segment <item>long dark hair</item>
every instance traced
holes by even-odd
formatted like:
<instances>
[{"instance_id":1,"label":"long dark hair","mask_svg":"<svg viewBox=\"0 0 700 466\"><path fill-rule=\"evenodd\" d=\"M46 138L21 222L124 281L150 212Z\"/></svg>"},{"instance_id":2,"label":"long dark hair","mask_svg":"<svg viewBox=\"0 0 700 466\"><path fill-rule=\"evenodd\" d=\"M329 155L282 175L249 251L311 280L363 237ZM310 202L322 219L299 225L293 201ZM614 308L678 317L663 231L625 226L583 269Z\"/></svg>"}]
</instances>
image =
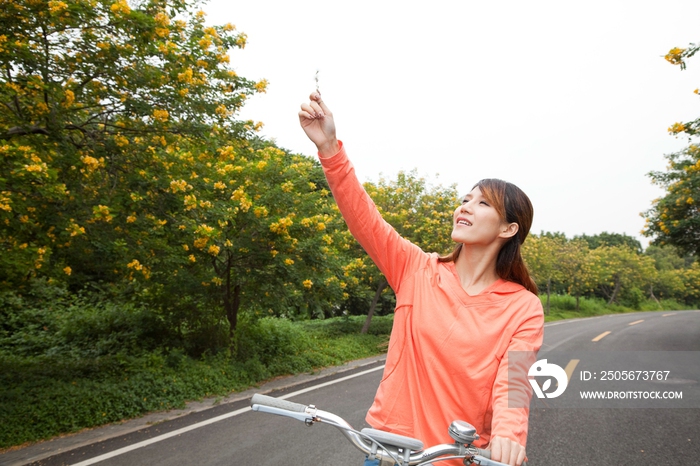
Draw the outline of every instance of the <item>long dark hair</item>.
<instances>
[{"instance_id":1,"label":"long dark hair","mask_svg":"<svg viewBox=\"0 0 700 466\"><path fill-rule=\"evenodd\" d=\"M486 200L491 203L504 221L508 223L517 223L519 227L517 234L510 238L502 247L497 256L496 267L497 275L502 279L517 283L536 295L538 294L538 289L536 284L532 279L521 255L521 246L527 237L532 223L534 212L533 206L526 194L514 184L497 179L483 179L476 184L474 188L478 187ZM459 256L463 245L459 243L451 253L446 256L438 258L440 262L454 262Z\"/></svg>"}]
</instances>

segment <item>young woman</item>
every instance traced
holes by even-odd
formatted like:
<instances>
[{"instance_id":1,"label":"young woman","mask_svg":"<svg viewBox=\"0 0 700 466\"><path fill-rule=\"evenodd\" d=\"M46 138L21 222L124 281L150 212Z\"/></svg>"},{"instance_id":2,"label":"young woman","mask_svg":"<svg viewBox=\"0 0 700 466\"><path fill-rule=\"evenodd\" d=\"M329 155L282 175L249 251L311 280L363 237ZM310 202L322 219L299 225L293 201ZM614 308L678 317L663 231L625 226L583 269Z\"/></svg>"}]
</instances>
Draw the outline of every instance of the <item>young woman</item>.
<instances>
[{"instance_id":1,"label":"young woman","mask_svg":"<svg viewBox=\"0 0 700 466\"><path fill-rule=\"evenodd\" d=\"M509 408L509 393L518 392L529 401L530 394L524 383L517 387L509 386L508 355L512 351L525 352L530 363L542 343L544 318L535 283L531 279L520 255L520 246L526 238L532 221L533 209L528 197L514 185L498 180L481 180L454 211L452 237L457 243L455 250L446 257L426 253L400 236L382 217L356 177L341 141L337 141L333 115L316 91L299 111L300 125L315 145L334 197L351 232L384 274L396 295L395 317L383 377L366 419L372 427L420 439L428 446L440 443L452 443L446 428L454 420L461 419L473 424L481 436L477 446L491 448L493 459L515 466L524 461L528 421L527 402Z\"/></svg>"}]
</instances>

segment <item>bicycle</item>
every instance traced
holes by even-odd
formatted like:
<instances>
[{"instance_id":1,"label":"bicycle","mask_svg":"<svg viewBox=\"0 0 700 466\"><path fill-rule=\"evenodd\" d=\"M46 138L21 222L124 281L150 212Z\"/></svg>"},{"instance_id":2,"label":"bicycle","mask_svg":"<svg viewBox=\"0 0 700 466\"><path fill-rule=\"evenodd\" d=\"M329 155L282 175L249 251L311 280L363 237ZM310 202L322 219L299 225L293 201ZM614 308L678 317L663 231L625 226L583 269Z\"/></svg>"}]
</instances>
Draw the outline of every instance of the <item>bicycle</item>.
<instances>
[{"instance_id":1,"label":"bicycle","mask_svg":"<svg viewBox=\"0 0 700 466\"><path fill-rule=\"evenodd\" d=\"M313 405L305 405L256 393L251 400L251 407L253 411L279 415L299 420L309 427L318 421L338 428L350 442L354 446L365 454L364 466L423 466L450 459L462 459L465 466L476 464L482 466L508 466L490 459L490 451L478 448L471 444L480 437L472 425L464 421L456 420L451 423L448 429L449 434L456 443L450 444L440 444L424 449L423 441L416 439L366 427L360 431L353 429L351 425L338 415L318 409Z\"/></svg>"}]
</instances>

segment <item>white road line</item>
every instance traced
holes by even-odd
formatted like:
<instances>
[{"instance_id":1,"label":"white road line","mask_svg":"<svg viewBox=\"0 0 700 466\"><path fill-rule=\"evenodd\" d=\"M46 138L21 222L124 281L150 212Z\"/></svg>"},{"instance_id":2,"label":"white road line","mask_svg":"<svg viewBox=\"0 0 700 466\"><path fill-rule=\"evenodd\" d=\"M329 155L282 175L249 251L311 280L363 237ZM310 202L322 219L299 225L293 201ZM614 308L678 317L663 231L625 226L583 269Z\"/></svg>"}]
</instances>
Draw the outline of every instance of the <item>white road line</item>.
<instances>
[{"instance_id":1,"label":"white road line","mask_svg":"<svg viewBox=\"0 0 700 466\"><path fill-rule=\"evenodd\" d=\"M72 465L73 466L88 466L129 452L167 439L238 415L242 414L251 410L250 406L235 411L203 421L138 443L119 449L113 451ZM287 399L305 393L371 373L384 368L384 364L377 367L317 385L296 391L280 397L280 399Z\"/></svg>"}]
</instances>

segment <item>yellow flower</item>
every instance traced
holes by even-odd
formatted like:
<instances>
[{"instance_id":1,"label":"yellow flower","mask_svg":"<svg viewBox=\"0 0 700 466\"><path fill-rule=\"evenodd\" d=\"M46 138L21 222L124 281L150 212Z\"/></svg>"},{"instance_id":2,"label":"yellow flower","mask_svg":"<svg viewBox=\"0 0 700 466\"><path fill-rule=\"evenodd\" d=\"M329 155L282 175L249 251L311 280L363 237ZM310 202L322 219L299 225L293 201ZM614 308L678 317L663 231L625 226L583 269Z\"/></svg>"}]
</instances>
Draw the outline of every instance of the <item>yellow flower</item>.
<instances>
[{"instance_id":1,"label":"yellow flower","mask_svg":"<svg viewBox=\"0 0 700 466\"><path fill-rule=\"evenodd\" d=\"M241 48L242 49L245 47L247 39L247 35L244 33L240 33L242 34L239 34L235 42L235 44Z\"/></svg>"},{"instance_id":2,"label":"yellow flower","mask_svg":"<svg viewBox=\"0 0 700 466\"><path fill-rule=\"evenodd\" d=\"M221 190L226 189L226 184L222 182L219 181L215 183L214 186L215 189L219 189Z\"/></svg>"},{"instance_id":3,"label":"yellow flower","mask_svg":"<svg viewBox=\"0 0 700 466\"><path fill-rule=\"evenodd\" d=\"M72 271L71 267L67 266L68 267L63 268L63 270L65 274L70 276L72 272Z\"/></svg>"},{"instance_id":4,"label":"yellow flower","mask_svg":"<svg viewBox=\"0 0 700 466\"><path fill-rule=\"evenodd\" d=\"M134 259L133 261L128 264L127 265L128 268L132 268L136 270L142 270L143 266L138 260Z\"/></svg>"},{"instance_id":5,"label":"yellow flower","mask_svg":"<svg viewBox=\"0 0 700 466\"><path fill-rule=\"evenodd\" d=\"M39 172L43 171L46 166L45 164L36 164L32 165L25 165L25 169L29 172Z\"/></svg>"},{"instance_id":6,"label":"yellow flower","mask_svg":"<svg viewBox=\"0 0 700 466\"><path fill-rule=\"evenodd\" d=\"M170 189L173 193L177 193L179 191L186 191L189 187L191 190L191 186L184 180L174 180L170 182Z\"/></svg>"},{"instance_id":7,"label":"yellow flower","mask_svg":"<svg viewBox=\"0 0 700 466\"><path fill-rule=\"evenodd\" d=\"M269 84L267 80L265 79L263 79L255 84L254 86L257 91L261 93L265 93L266 91L267 85Z\"/></svg>"},{"instance_id":8,"label":"yellow flower","mask_svg":"<svg viewBox=\"0 0 700 466\"><path fill-rule=\"evenodd\" d=\"M303 282L303 286L307 289L311 289L312 285L313 287L313 282L310 280L308 279Z\"/></svg>"},{"instance_id":9,"label":"yellow flower","mask_svg":"<svg viewBox=\"0 0 700 466\"><path fill-rule=\"evenodd\" d=\"M162 26L168 26L170 23L170 18L165 12L161 11L154 16L154 18L155 22Z\"/></svg>"},{"instance_id":10,"label":"yellow flower","mask_svg":"<svg viewBox=\"0 0 700 466\"><path fill-rule=\"evenodd\" d=\"M122 135L118 135L114 137L115 144L116 143L119 147L123 147L128 145L129 144L129 140L125 137Z\"/></svg>"},{"instance_id":11,"label":"yellow flower","mask_svg":"<svg viewBox=\"0 0 700 466\"><path fill-rule=\"evenodd\" d=\"M9 212L13 210L12 209L11 205L12 201L10 197L10 192L6 191L2 191L4 192L0 192L0 210L4 210Z\"/></svg>"},{"instance_id":12,"label":"yellow flower","mask_svg":"<svg viewBox=\"0 0 700 466\"><path fill-rule=\"evenodd\" d=\"M127 223L133 223L135 222L137 218L135 212L133 213L127 217Z\"/></svg>"},{"instance_id":13,"label":"yellow flower","mask_svg":"<svg viewBox=\"0 0 700 466\"><path fill-rule=\"evenodd\" d=\"M83 234L85 234L85 231L84 227L80 226L76 223L75 223L73 219L70 219L71 223L66 229L70 234L71 237L76 236Z\"/></svg>"},{"instance_id":14,"label":"yellow flower","mask_svg":"<svg viewBox=\"0 0 700 466\"><path fill-rule=\"evenodd\" d=\"M184 199L185 210L188 211L194 209L197 205L197 201L196 196L192 195L186 195Z\"/></svg>"},{"instance_id":15,"label":"yellow flower","mask_svg":"<svg viewBox=\"0 0 700 466\"><path fill-rule=\"evenodd\" d=\"M82 155L81 160L85 165L88 169L88 171L93 171L97 169L103 164L104 160L103 158L100 160L90 156L83 156ZM128 139L127 142L128 144Z\"/></svg>"},{"instance_id":16,"label":"yellow flower","mask_svg":"<svg viewBox=\"0 0 700 466\"><path fill-rule=\"evenodd\" d=\"M196 262L196 258L192 253L188 258L190 262Z\"/></svg>"},{"instance_id":17,"label":"yellow flower","mask_svg":"<svg viewBox=\"0 0 700 466\"><path fill-rule=\"evenodd\" d=\"M166 122L169 118L169 114L167 110L163 109L154 109L152 115L155 120L162 122Z\"/></svg>"},{"instance_id":18,"label":"yellow flower","mask_svg":"<svg viewBox=\"0 0 700 466\"><path fill-rule=\"evenodd\" d=\"M675 48L671 49L668 53L664 58L671 63L675 65L683 64L683 60L682 53L686 50L675 47Z\"/></svg>"},{"instance_id":19,"label":"yellow flower","mask_svg":"<svg viewBox=\"0 0 700 466\"><path fill-rule=\"evenodd\" d=\"M97 220L102 220L109 223L113 218L110 212L110 207L102 205L98 205L93 207L93 217Z\"/></svg>"},{"instance_id":20,"label":"yellow flower","mask_svg":"<svg viewBox=\"0 0 700 466\"><path fill-rule=\"evenodd\" d=\"M202 249L205 247L208 242L209 238L205 237L200 237L202 238L197 238L194 242L194 246L198 248L198 249Z\"/></svg>"},{"instance_id":21,"label":"yellow flower","mask_svg":"<svg viewBox=\"0 0 700 466\"><path fill-rule=\"evenodd\" d=\"M111 11L116 14L119 13L125 14L129 14L131 10L126 0L119 0L117 1L111 5Z\"/></svg>"},{"instance_id":22,"label":"yellow flower","mask_svg":"<svg viewBox=\"0 0 700 466\"><path fill-rule=\"evenodd\" d=\"M208 250L209 254L216 256L218 255L220 251L220 247L216 245L211 245Z\"/></svg>"},{"instance_id":23,"label":"yellow flower","mask_svg":"<svg viewBox=\"0 0 700 466\"><path fill-rule=\"evenodd\" d=\"M73 91L67 89L66 91L65 89L65 101L61 104L66 108L71 106L74 102L75 98Z\"/></svg>"},{"instance_id":24,"label":"yellow flower","mask_svg":"<svg viewBox=\"0 0 700 466\"><path fill-rule=\"evenodd\" d=\"M225 105L221 104L215 109L215 113L221 117L225 118L226 117L230 116L231 112L229 111Z\"/></svg>"},{"instance_id":25,"label":"yellow flower","mask_svg":"<svg viewBox=\"0 0 700 466\"><path fill-rule=\"evenodd\" d=\"M68 8L68 6L65 2L61 1L50 0L48 5L49 9L52 14L57 14L61 13Z\"/></svg>"},{"instance_id":26,"label":"yellow flower","mask_svg":"<svg viewBox=\"0 0 700 466\"><path fill-rule=\"evenodd\" d=\"M181 82L187 83L191 83L193 79L193 69L189 68L183 72L178 74L178 80Z\"/></svg>"},{"instance_id":27,"label":"yellow flower","mask_svg":"<svg viewBox=\"0 0 700 466\"><path fill-rule=\"evenodd\" d=\"M291 265L294 264L294 260L293 260L289 258L288 258L283 262L287 265Z\"/></svg>"},{"instance_id":28,"label":"yellow flower","mask_svg":"<svg viewBox=\"0 0 700 466\"><path fill-rule=\"evenodd\" d=\"M677 134L685 131L685 127L683 123L675 123L670 127L668 129L669 133L673 134Z\"/></svg>"},{"instance_id":29,"label":"yellow flower","mask_svg":"<svg viewBox=\"0 0 700 466\"><path fill-rule=\"evenodd\" d=\"M292 191L294 187L294 185L292 181L288 181L284 183L281 186L282 191L286 193Z\"/></svg>"}]
</instances>

